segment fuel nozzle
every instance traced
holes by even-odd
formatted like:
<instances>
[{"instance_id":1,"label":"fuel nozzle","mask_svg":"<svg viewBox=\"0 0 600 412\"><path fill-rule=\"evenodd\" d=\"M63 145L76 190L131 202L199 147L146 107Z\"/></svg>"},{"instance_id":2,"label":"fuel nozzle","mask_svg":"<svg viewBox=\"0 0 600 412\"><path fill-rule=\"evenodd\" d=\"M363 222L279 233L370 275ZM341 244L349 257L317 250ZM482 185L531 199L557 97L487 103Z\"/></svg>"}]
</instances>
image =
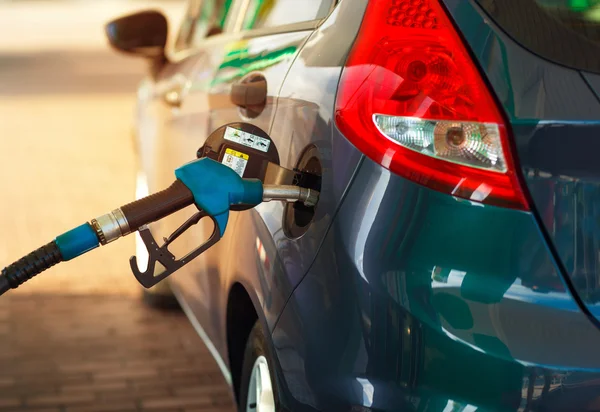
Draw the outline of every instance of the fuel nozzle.
<instances>
[{"instance_id":1,"label":"fuel nozzle","mask_svg":"<svg viewBox=\"0 0 600 412\"><path fill-rule=\"evenodd\" d=\"M253 207L265 201L304 202L308 206L316 205L319 195L317 191L288 184L264 184L260 179L244 179L231 168L210 158L200 158L175 170L176 181L165 190L127 204L63 234L51 242L3 269L0 278L0 294L17 287L34 276L62 261L68 261L101 245L105 245L138 230L149 252L149 260L146 271L140 271L135 257L130 258L130 265L136 279L145 287L151 287L171 274L215 244L225 232L230 210L235 207ZM203 218L210 218L214 223L214 232L206 242L178 260L167 248L178 237ZM199 210L159 246L152 235L147 225L193 204ZM156 263L161 263L165 270L155 274ZM286 174L284 169L279 172Z\"/></svg>"}]
</instances>

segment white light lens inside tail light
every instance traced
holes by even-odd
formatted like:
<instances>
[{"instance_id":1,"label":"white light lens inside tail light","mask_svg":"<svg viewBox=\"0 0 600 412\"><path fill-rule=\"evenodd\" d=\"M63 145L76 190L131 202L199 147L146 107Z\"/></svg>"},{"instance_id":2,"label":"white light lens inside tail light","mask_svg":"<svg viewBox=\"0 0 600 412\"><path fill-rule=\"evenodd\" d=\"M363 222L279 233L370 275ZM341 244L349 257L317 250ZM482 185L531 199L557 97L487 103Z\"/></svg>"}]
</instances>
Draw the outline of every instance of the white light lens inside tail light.
<instances>
[{"instance_id":1,"label":"white light lens inside tail light","mask_svg":"<svg viewBox=\"0 0 600 412\"><path fill-rule=\"evenodd\" d=\"M500 133L497 125L490 123L426 120L413 117L392 116L379 114L373 114L373 120L379 131L385 136L401 146L431 157L467 166L503 173L507 171L506 163L502 148Z\"/></svg>"}]
</instances>

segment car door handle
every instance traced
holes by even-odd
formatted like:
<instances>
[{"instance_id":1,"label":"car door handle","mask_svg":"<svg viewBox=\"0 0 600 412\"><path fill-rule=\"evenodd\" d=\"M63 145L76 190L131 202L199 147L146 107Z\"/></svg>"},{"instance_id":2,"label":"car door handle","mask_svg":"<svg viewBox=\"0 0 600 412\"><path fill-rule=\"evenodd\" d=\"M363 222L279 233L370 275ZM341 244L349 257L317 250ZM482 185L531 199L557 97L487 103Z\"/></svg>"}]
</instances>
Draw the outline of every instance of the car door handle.
<instances>
[{"instance_id":1,"label":"car door handle","mask_svg":"<svg viewBox=\"0 0 600 412\"><path fill-rule=\"evenodd\" d=\"M257 107L265 105L267 97L267 83L265 78L261 76L257 76L245 81L243 80L232 85L230 95L231 102L235 105L245 109L249 107Z\"/></svg>"}]
</instances>

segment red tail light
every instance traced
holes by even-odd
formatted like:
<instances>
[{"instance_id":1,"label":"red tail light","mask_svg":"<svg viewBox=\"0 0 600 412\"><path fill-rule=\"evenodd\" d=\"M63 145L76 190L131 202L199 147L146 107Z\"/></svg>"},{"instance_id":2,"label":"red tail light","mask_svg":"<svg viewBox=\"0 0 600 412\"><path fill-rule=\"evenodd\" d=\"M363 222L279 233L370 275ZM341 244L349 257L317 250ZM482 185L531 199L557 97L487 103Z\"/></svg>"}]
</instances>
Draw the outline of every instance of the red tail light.
<instances>
[{"instance_id":1,"label":"red tail light","mask_svg":"<svg viewBox=\"0 0 600 412\"><path fill-rule=\"evenodd\" d=\"M353 144L373 160L401 176L436 190L480 202L519 209L528 209L527 202L520 187L507 138L507 131L497 106L452 24L438 0L370 0L358 37L349 56L342 76L336 103L336 125Z\"/></svg>"}]
</instances>

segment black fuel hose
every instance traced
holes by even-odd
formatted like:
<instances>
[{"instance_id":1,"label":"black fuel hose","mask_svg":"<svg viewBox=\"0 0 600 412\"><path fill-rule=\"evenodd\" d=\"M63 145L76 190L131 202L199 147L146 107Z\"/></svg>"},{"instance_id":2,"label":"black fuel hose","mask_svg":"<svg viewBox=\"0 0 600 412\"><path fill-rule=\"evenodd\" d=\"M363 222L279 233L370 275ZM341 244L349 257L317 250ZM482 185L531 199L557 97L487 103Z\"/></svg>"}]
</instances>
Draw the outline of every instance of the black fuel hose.
<instances>
[{"instance_id":1,"label":"black fuel hose","mask_svg":"<svg viewBox=\"0 0 600 412\"><path fill-rule=\"evenodd\" d=\"M8 291L17 287L33 277L60 262L64 259L63 258L56 242L57 241L53 241L39 248L10 265L4 268L0 274L0 296Z\"/></svg>"}]
</instances>

